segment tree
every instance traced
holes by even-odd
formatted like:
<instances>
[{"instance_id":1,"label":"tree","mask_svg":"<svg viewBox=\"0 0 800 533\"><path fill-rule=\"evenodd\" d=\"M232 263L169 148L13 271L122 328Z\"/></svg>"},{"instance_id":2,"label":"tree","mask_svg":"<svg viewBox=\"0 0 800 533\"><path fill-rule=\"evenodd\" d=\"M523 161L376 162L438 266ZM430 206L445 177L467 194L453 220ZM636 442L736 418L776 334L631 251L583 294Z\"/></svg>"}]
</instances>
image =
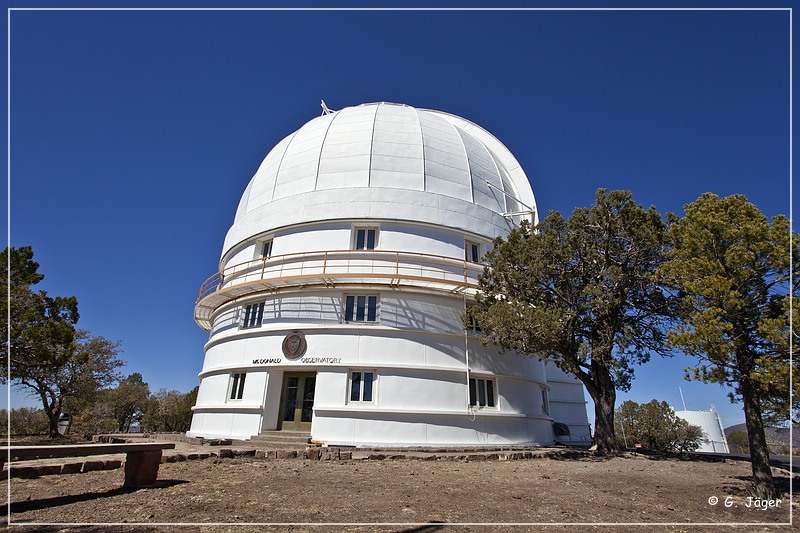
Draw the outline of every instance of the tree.
<instances>
[{"instance_id":1,"label":"tree","mask_svg":"<svg viewBox=\"0 0 800 533\"><path fill-rule=\"evenodd\" d=\"M99 391L109 386L119 378L116 369L124 363L115 357L119 350L119 343L110 341L100 336L91 336L86 330L77 330L74 341L66 347L57 359L51 360L49 365L26 367L23 372L18 373L16 380L18 384L31 389L30 394L38 396L49 421L49 433L51 437L58 437L58 422L60 414L64 411L65 402L71 399L78 399L82 405L91 405L97 401Z\"/></svg>"},{"instance_id":2,"label":"tree","mask_svg":"<svg viewBox=\"0 0 800 533\"><path fill-rule=\"evenodd\" d=\"M48 427L48 421L45 413L41 409L25 407L13 408L10 413L5 409L0 409L0 433L7 435L41 435L47 433ZM8 428L8 421L9 417L11 426Z\"/></svg>"},{"instance_id":3,"label":"tree","mask_svg":"<svg viewBox=\"0 0 800 533\"><path fill-rule=\"evenodd\" d=\"M0 255L0 268L9 285L3 284L3 293L0 299L0 313L11 318L8 324L4 319L2 333L4 341L8 339L10 343L3 342L0 354L1 379L4 384L9 373L13 382L24 384L33 383L37 376L62 366L75 336L75 325L78 319L77 300L73 297L49 297L45 291L34 291L33 287L43 280L44 276L38 272L39 264L33 260L33 250L29 247L7 248ZM57 421L59 412L50 421L50 436L58 436ZM41 396L46 411L50 417L47 399ZM8 360L12 365L8 369Z\"/></svg>"},{"instance_id":4,"label":"tree","mask_svg":"<svg viewBox=\"0 0 800 533\"><path fill-rule=\"evenodd\" d=\"M793 295L787 295L782 304L783 310L773 318L765 318L759 328L761 333L775 346L777 356L762 359L761 364L755 372L757 381L765 387L764 393L761 399L762 417L765 426L777 427L785 425L800 424L800 378L790 379L792 371L797 378L798 360L790 357L791 346L797 346L800 339L800 304L800 299ZM792 382L792 396L788 394ZM787 318L791 315L791 328ZM789 313L793 309L795 313Z\"/></svg>"},{"instance_id":5,"label":"tree","mask_svg":"<svg viewBox=\"0 0 800 533\"><path fill-rule=\"evenodd\" d=\"M739 453L749 453L749 441L746 431L732 431L727 437L727 441L731 448L735 447L739 449Z\"/></svg>"},{"instance_id":6,"label":"tree","mask_svg":"<svg viewBox=\"0 0 800 533\"><path fill-rule=\"evenodd\" d=\"M558 212L552 212L534 228L526 224L512 231L505 240L498 238L484 260L487 266L479 279L480 289L476 305L469 308L466 320L475 320L485 335L484 342L523 354L549 358L565 371L574 374L584 385L595 403L595 438L598 455L614 454L618 450L614 430L614 408L617 389L628 390L633 376L633 365L648 362L651 352L668 354L664 344L665 324L674 313L670 298L654 281L654 271L666 260L665 224L653 206L648 211L632 201L630 192L599 189L592 208L577 208L566 222Z\"/></svg>"},{"instance_id":7,"label":"tree","mask_svg":"<svg viewBox=\"0 0 800 533\"><path fill-rule=\"evenodd\" d=\"M110 433L117 430L117 423L114 418L111 406L104 398L110 390L102 390L92 402L86 402L80 401L80 398L68 398L65 402L65 409L72 415L71 430L74 434L86 437L102 433Z\"/></svg>"},{"instance_id":8,"label":"tree","mask_svg":"<svg viewBox=\"0 0 800 533\"><path fill-rule=\"evenodd\" d=\"M58 359L62 347L70 344L74 337L75 325L78 320L77 300L73 297L49 297L45 291L34 292L33 287L45 278L38 272L39 264L33 260L32 247L10 248L6 247L0 255L0 266L4 280L8 280L8 285L3 284L0 310L4 317L10 316L12 327L3 321L3 340L10 339L10 348L3 342L2 365L5 372L9 354L12 362L12 371L16 369L24 370L29 365L37 366L49 359Z\"/></svg>"},{"instance_id":9,"label":"tree","mask_svg":"<svg viewBox=\"0 0 800 533\"><path fill-rule=\"evenodd\" d=\"M141 373L133 373L120 381L116 388L108 390L104 398L111 408L117 426L117 430L121 432L128 432L133 423L140 422L147 408L150 395L150 390L148 384L144 382Z\"/></svg>"},{"instance_id":10,"label":"tree","mask_svg":"<svg viewBox=\"0 0 800 533\"><path fill-rule=\"evenodd\" d=\"M702 429L698 426L689 424L686 420L677 417L671 407L665 402L659 402L655 399L645 404L639 404L629 400L622 403L617 410L616 422L628 444L641 444L648 449L661 452L677 452L694 451L699 447L703 437Z\"/></svg>"},{"instance_id":11,"label":"tree","mask_svg":"<svg viewBox=\"0 0 800 533\"><path fill-rule=\"evenodd\" d=\"M798 289L798 267L794 264L794 286L790 287L790 248L797 257L799 240L791 232L788 220L780 215L773 218L771 224L758 208L739 195L722 198L706 192L699 199L685 207L685 217L679 218L671 214L669 235L673 245L669 261L659 269L659 277L679 293L681 317L675 329L669 332L667 343L698 359L697 365L687 370L687 377L732 387L731 400L740 399L743 403L751 458L754 487L762 498L775 498L776 494L771 473L762 417L765 408L783 410L788 415L788 378L788 354L789 338L788 297ZM783 403L775 401L780 397L787 398Z\"/></svg>"},{"instance_id":12,"label":"tree","mask_svg":"<svg viewBox=\"0 0 800 533\"><path fill-rule=\"evenodd\" d=\"M146 431L163 432L184 432L189 429L191 422L191 408L194 404L199 387L195 387L191 392L183 394L176 390L168 390L163 388L151 396L142 423Z\"/></svg>"},{"instance_id":13,"label":"tree","mask_svg":"<svg viewBox=\"0 0 800 533\"><path fill-rule=\"evenodd\" d=\"M115 369L124 364L116 358L120 344L75 328L79 317L76 298L72 297L49 297L45 291L34 291L34 286L43 280L44 276L38 272L39 264L33 260L33 252L30 247L12 248L7 247L0 258L0 267L9 285L4 284L0 312L10 317L10 329L4 320L2 332L4 339L10 339L10 343L3 343L0 352L0 379L4 384L8 373L14 384L29 388L31 394L39 398L49 421L49 436L59 437L58 420L67 398L79 398L85 402L91 401L97 391L109 385L118 378Z\"/></svg>"},{"instance_id":14,"label":"tree","mask_svg":"<svg viewBox=\"0 0 800 533\"><path fill-rule=\"evenodd\" d=\"M196 386L187 393L182 395L179 399L177 413L181 422L180 423L181 431L186 431L190 430L193 413L192 409L196 403L199 386Z\"/></svg>"}]
</instances>

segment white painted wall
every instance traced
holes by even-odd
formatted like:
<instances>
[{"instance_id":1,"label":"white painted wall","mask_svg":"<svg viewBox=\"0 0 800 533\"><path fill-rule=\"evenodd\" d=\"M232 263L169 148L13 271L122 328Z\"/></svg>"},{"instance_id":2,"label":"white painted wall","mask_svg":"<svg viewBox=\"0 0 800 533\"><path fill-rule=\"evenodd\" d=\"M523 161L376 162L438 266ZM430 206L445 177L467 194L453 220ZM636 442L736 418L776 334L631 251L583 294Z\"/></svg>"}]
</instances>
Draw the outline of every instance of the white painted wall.
<instances>
[{"instance_id":1,"label":"white painted wall","mask_svg":"<svg viewBox=\"0 0 800 533\"><path fill-rule=\"evenodd\" d=\"M261 257L263 243L268 237L273 241L272 256L276 256L314 251L336 251L351 250L353 246L353 229L357 227L374 227L378 229L377 250L407 251L460 259L464 257L464 247L465 239L480 244L483 253L490 248L491 240L460 230L448 229L419 223L390 221L378 219L355 219L347 221L311 222L295 226L273 229L267 234L258 235L239 244L228 252L224 258L224 267L236 265Z\"/></svg>"},{"instance_id":2,"label":"white painted wall","mask_svg":"<svg viewBox=\"0 0 800 533\"><path fill-rule=\"evenodd\" d=\"M675 415L685 420L690 424L698 426L702 429L704 438L698 451L702 452L721 453L730 453L729 447L717 412L713 410L703 411L684 411L675 411Z\"/></svg>"}]
</instances>

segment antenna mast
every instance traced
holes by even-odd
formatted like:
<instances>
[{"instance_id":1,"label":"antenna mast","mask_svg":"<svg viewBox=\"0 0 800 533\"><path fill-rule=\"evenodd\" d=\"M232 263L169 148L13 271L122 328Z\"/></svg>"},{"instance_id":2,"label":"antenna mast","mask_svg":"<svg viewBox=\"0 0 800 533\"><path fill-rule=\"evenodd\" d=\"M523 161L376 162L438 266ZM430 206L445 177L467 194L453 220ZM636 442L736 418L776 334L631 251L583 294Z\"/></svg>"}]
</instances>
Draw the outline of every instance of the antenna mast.
<instances>
[{"instance_id":1,"label":"antenna mast","mask_svg":"<svg viewBox=\"0 0 800 533\"><path fill-rule=\"evenodd\" d=\"M326 115L336 112L328 108L324 100L321 100L321 104L322 110L323 110L322 115Z\"/></svg>"}]
</instances>

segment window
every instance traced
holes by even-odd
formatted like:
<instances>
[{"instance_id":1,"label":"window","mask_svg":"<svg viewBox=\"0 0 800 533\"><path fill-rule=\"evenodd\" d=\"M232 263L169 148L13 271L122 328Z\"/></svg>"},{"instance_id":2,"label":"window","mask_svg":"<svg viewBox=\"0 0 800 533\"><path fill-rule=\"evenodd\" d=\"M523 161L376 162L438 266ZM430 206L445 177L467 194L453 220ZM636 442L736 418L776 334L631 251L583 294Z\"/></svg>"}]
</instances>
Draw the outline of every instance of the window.
<instances>
[{"instance_id":1,"label":"window","mask_svg":"<svg viewBox=\"0 0 800 533\"><path fill-rule=\"evenodd\" d=\"M495 407L495 384L493 379L471 378L469 380L469 401L471 407Z\"/></svg>"},{"instance_id":2,"label":"window","mask_svg":"<svg viewBox=\"0 0 800 533\"><path fill-rule=\"evenodd\" d=\"M243 320L241 325L241 329L260 327L262 322L264 306L264 302L260 302L262 303L246 305Z\"/></svg>"},{"instance_id":3,"label":"window","mask_svg":"<svg viewBox=\"0 0 800 533\"><path fill-rule=\"evenodd\" d=\"M541 387L541 403L542 413L549 416L550 415L549 404L548 393L546 387Z\"/></svg>"},{"instance_id":4,"label":"window","mask_svg":"<svg viewBox=\"0 0 800 533\"><path fill-rule=\"evenodd\" d=\"M233 373L231 379L231 384L229 398L231 400L241 400L243 396L243 391L246 377L246 373Z\"/></svg>"},{"instance_id":5,"label":"window","mask_svg":"<svg viewBox=\"0 0 800 533\"><path fill-rule=\"evenodd\" d=\"M270 258L272 254L273 240L272 239L262 242L261 257L264 258Z\"/></svg>"},{"instance_id":6,"label":"window","mask_svg":"<svg viewBox=\"0 0 800 533\"><path fill-rule=\"evenodd\" d=\"M480 245L474 242L466 241L465 244L465 260L472 262L480 262L481 255L480 252Z\"/></svg>"},{"instance_id":7,"label":"window","mask_svg":"<svg viewBox=\"0 0 800 533\"><path fill-rule=\"evenodd\" d=\"M377 303L378 297L374 295L348 295L345 299L345 305L344 322L377 322Z\"/></svg>"},{"instance_id":8,"label":"window","mask_svg":"<svg viewBox=\"0 0 800 533\"><path fill-rule=\"evenodd\" d=\"M376 248L377 240L377 234L378 230L375 228L354 228L354 250L373 250Z\"/></svg>"},{"instance_id":9,"label":"window","mask_svg":"<svg viewBox=\"0 0 800 533\"><path fill-rule=\"evenodd\" d=\"M349 402L373 402L374 393L375 375L375 371L360 371L352 371L350 375L350 391Z\"/></svg>"}]
</instances>

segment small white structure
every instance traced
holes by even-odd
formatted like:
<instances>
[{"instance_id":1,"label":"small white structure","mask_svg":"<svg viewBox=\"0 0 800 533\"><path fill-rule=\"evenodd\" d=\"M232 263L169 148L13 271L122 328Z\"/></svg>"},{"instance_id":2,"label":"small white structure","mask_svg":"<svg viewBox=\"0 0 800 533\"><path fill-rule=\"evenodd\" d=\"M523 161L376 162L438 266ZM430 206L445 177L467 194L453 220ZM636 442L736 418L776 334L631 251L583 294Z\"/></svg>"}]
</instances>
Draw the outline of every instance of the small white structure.
<instances>
[{"instance_id":1,"label":"small white structure","mask_svg":"<svg viewBox=\"0 0 800 533\"><path fill-rule=\"evenodd\" d=\"M730 453L729 448L720 417L713 408L709 410L691 411L685 410L679 411L675 411L675 415L693 425L699 426L703 432L703 440L700 447L696 451L701 452L724 453Z\"/></svg>"},{"instance_id":2,"label":"small white structure","mask_svg":"<svg viewBox=\"0 0 800 533\"><path fill-rule=\"evenodd\" d=\"M523 219L536 221L536 204L528 179L513 155L492 134L458 116L396 104L376 103L325 112L282 140L268 154L244 192L222 250L218 272L202 285L195 309L195 321L210 334L189 436L248 438L264 430L309 431L314 441L332 445L403 446L553 444L555 421L559 441L590 443L583 386L550 363L481 346L478 332L464 328L461 317L476 295L481 258L495 237L504 236Z\"/></svg>"}]
</instances>

